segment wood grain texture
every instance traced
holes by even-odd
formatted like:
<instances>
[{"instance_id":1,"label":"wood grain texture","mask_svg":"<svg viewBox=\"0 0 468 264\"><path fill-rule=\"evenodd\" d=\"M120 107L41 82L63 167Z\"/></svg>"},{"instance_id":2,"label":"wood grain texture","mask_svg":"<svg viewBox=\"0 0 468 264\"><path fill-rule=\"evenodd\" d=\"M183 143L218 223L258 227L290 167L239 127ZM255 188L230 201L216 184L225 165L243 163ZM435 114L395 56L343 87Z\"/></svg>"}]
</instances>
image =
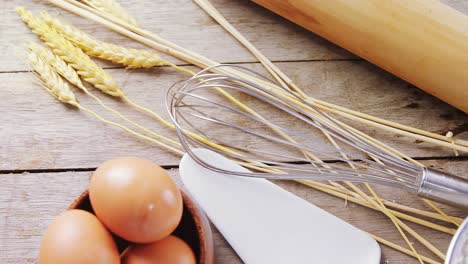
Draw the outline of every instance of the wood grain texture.
<instances>
[{"instance_id":1,"label":"wood grain texture","mask_svg":"<svg viewBox=\"0 0 468 264\"><path fill-rule=\"evenodd\" d=\"M384 1L369 0L341 1L299 0L295 1L269 0L254 0L258 3L363 58L392 73L465 112L468 113L468 91L465 85L468 81L465 69L468 65L468 18L465 14L456 10L437 0L416 0L410 1L402 0Z\"/></svg>"},{"instance_id":2,"label":"wood grain texture","mask_svg":"<svg viewBox=\"0 0 468 264\"><path fill-rule=\"evenodd\" d=\"M66 208L81 192L87 188L91 172L71 172L51 173L1 174L0 191L0 263L5 264L28 263L35 263L41 236L52 219ZM357 227L403 245L403 241L395 231L389 220L381 214L350 203L346 205L343 200L327 195L294 182L275 182L282 187L296 194ZM216 256L217 263L229 264L242 263L216 229L214 229L215 234ZM377 187L381 196L420 208L425 208L421 201L405 191L391 189L383 187ZM415 230L428 239L440 249L445 250L448 245L450 236L415 225L411 225ZM456 174L460 174L468 170L468 164L463 161L424 161L427 166L434 166ZM413 263L413 259L398 253L382 245L383 260L387 260L391 263ZM461 212L453 208L443 207L450 213L459 216L464 216ZM422 253L433 257L416 242L415 247ZM177 169L172 169L169 173L179 182ZM153 161L158 161L158 157L151 157Z\"/></svg>"},{"instance_id":3,"label":"wood grain texture","mask_svg":"<svg viewBox=\"0 0 468 264\"><path fill-rule=\"evenodd\" d=\"M0 112L4 113L0 118L1 128L0 147L1 170L15 170L95 167L101 162L114 156L127 155L136 155L146 157L157 156L161 163L167 165L177 165L179 158L150 144L136 139L117 128L103 124L84 112L60 104L39 86L30 73L0 73L0 81L3 85L0 95L4 103L0 105ZM444 134L448 131L463 132L468 121L468 117L460 112L385 72L363 61L341 62L310 62L278 63L278 65L310 95L353 109L434 132ZM135 101L154 110L167 118L165 106L165 92L169 85L187 76L168 68L145 71L129 71L121 69L108 70L115 78L124 91ZM435 156L453 156L452 152L431 146L425 143L412 144L414 140L387 134L361 125L356 127L414 157ZM129 108L125 103L101 95L111 106L116 107L130 117L162 134L175 138L174 133L155 122L146 115ZM92 99L77 91L77 96L82 104L100 112L105 113ZM232 135L231 141L247 147L252 141L243 134ZM249 64L252 68L260 71L262 66L255 64ZM468 134L458 135L465 139ZM280 120L285 125L288 120ZM271 112L266 118L273 117Z\"/></svg>"},{"instance_id":4,"label":"wood grain texture","mask_svg":"<svg viewBox=\"0 0 468 264\"><path fill-rule=\"evenodd\" d=\"M129 0L121 1L123 6L138 19L144 28L156 33L182 46L221 62L251 62L256 60L194 3L189 0L166 1L162 0L146 1ZM274 61L357 59L355 56L321 38L247 0L230 1L226 0L216 0L212 3L226 16L228 20L269 58ZM49 5L42 1L9 0L4 2L0 10L0 14L3 22L0 26L0 47L2 51L0 55L0 72L9 71L20 71L28 69L21 59L22 50L21 43L37 39L23 24L13 9L20 4L36 12L44 10L59 15L79 28L103 40L118 43L125 46L142 47L137 43L97 25ZM464 13L468 13L468 5L466 1L454 0L443 1Z\"/></svg>"},{"instance_id":5,"label":"wood grain texture","mask_svg":"<svg viewBox=\"0 0 468 264\"><path fill-rule=\"evenodd\" d=\"M179 159L171 154L132 137L115 128L100 123L88 115L60 104L38 86L22 59L22 43L36 39L22 23L14 11L14 6L23 5L36 12L46 10L59 15L99 39L134 47L142 46L108 30L39 1L5 0L0 10L3 22L0 26L0 45L2 49L0 69L0 159L0 171L43 170L84 169L96 167L102 162L115 156L132 155L148 158L164 165L176 166ZM278 66L311 95L349 108L442 134L450 130L467 140L468 117L462 113L353 55L247 0L213 0L214 4L236 28L273 61L279 61ZM0 174L0 264L37 263L36 257L40 238L48 223L87 187L90 172L66 172L26 174ZM176 43L219 61L230 63L248 62L247 66L260 70L261 66L255 63L255 59L190 0L152 1L121 0L122 5L135 15L144 27ZM128 95L136 101L155 110L165 116L164 96L166 87L187 76L167 68L144 71L128 71L99 60L102 66L115 68L109 71ZM402 241L387 220L382 215L352 204L345 205L342 201L292 182L277 182L282 186L360 228L377 234L403 245ZM415 157L451 157L454 153L407 139L381 133L373 129L360 126L362 130ZM165 135L175 136L146 116L112 99L101 96L109 103L136 120ZM215 231L217 263L229 264L242 263L220 234ZM454 161L442 159L428 161L424 163L461 175L466 174L468 166L466 160ZM379 193L406 204L426 208L406 192L379 188ZM414 260L383 246L383 261L387 260L391 263L418 263ZM442 249L448 245L448 236L414 227ZM468 2L463 0L443 0L448 4L468 14ZM96 103L77 91L80 102L94 109L100 109ZM244 137L233 137L234 142L249 143ZM173 170L172 175L177 178L177 170Z\"/></svg>"},{"instance_id":6,"label":"wood grain texture","mask_svg":"<svg viewBox=\"0 0 468 264\"><path fill-rule=\"evenodd\" d=\"M194 3L189 0L166 1L162 0L154 1L132 1L122 1L122 6L126 7L130 13L136 16L144 28L156 33L182 46L221 62L252 62L256 59L219 26ZM242 32L272 60L286 61L310 59L321 60L355 58L354 56L311 33L281 18L250 1L233 1L221 0L214 3L220 8L234 25ZM0 56L1 63L0 71L18 71L27 69L18 57L22 49L16 44L37 39L22 22L14 10L15 6L23 5L35 13L45 9L53 14L57 14L82 30L95 36L101 40L108 41L131 47L143 47L143 46L103 27L46 4L45 1L31 1L13 0L7 2L0 12L5 22L0 26L1 33L0 46L4 52Z\"/></svg>"}]
</instances>

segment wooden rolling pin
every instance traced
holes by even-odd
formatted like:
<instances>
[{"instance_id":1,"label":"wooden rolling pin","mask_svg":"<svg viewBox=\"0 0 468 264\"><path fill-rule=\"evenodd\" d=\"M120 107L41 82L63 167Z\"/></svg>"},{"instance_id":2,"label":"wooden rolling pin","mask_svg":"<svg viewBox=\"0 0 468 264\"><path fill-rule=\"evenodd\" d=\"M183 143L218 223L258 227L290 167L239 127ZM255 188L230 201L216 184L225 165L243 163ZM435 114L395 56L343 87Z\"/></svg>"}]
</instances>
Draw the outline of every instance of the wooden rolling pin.
<instances>
[{"instance_id":1,"label":"wooden rolling pin","mask_svg":"<svg viewBox=\"0 0 468 264\"><path fill-rule=\"evenodd\" d=\"M468 16L436 0L253 0L263 6L377 65L454 106L468 114Z\"/></svg>"}]
</instances>

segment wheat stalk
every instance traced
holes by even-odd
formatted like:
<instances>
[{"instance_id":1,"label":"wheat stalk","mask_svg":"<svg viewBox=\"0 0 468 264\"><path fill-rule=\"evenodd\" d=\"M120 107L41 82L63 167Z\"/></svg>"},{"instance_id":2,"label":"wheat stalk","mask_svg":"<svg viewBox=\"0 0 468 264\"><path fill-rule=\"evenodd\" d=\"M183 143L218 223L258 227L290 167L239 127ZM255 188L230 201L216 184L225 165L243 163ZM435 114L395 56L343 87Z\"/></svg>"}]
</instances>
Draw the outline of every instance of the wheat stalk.
<instances>
[{"instance_id":1,"label":"wheat stalk","mask_svg":"<svg viewBox=\"0 0 468 264\"><path fill-rule=\"evenodd\" d=\"M175 146L180 147L179 143L173 140L158 134L135 122L125 116L116 110L108 106L100 99L89 91L82 83L76 71L69 65L59 57L52 52L48 49L36 43L31 43L28 45L28 49L33 52L43 60L47 64L51 65L61 76L80 89L99 103L102 107L118 116L122 119L138 128L155 137L163 140Z\"/></svg>"},{"instance_id":2,"label":"wheat stalk","mask_svg":"<svg viewBox=\"0 0 468 264\"><path fill-rule=\"evenodd\" d=\"M103 122L120 128L137 137L156 144L179 155L183 155L183 152L175 148L157 140L141 134L132 130L124 125L114 122L104 118L95 112L79 104L74 94L70 89L69 85L60 77L58 71L42 59L41 55L36 53L35 49L29 49L27 56L27 60L30 64L35 72L36 77L40 80L42 86L57 99L61 102L72 105L89 113L99 120Z\"/></svg>"},{"instance_id":3,"label":"wheat stalk","mask_svg":"<svg viewBox=\"0 0 468 264\"><path fill-rule=\"evenodd\" d=\"M134 25L135 26L139 26L137 21L133 17L128 14L124 8L122 8L120 4L112 0L84 0L82 1L93 7L96 9L108 14L113 15L113 16L123 20L130 24Z\"/></svg>"},{"instance_id":4,"label":"wheat stalk","mask_svg":"<svg viewBox=\"0 0 468 264\"><path fill-rule=\"evenodd\" d=\"M113 96L121 97L133 106L141 110L148 111L154 114L159 119L164 121L168 125L169 123L150 110L135 103L126 96L117 86L110 75L107 74L88 57L81 49L76 47L68 40L47 25L47 24L36 18L28 11L22 7L18 7L17 10L23 20L54 52L57 55L66 62L70 64L85 81L89 82L102 91ZM93 95L82 85L77 87L79 87L89 95L98 101L103 107L117 115L123 119L148 133L158 138L163 139L176 146L180 146L177 142L155 133L152 131L132 121L113 109L105 105L100 99ZM59 65L65 73L63 76L66 77L69 75L63 65ZM115 85L110 86L106 85L110 79ZM72 76L70 80L74 80Z\"/></svg>"},{"instance_id":5,"label":"wheat stalk","mask_svg":"<svg viewBox=\"0 0 468 264\"><path fill-rule=\"evenodd\" d=\"M79 75L87 82L91 83L97 88L104 92L113 96L119 97L123 96L123 92L118 87L113 78L109 75L86 55L82 50L78 48L42 21L35 17L23 7L17 7L16 10L22 19L34 33L40 37L49 48L58 56L65 61L76 70Z\"/></svg>"},{"instance_id":6,"label":"wheat stalk","mask_svg":"<svg viewBox=\"0 0 468 264\"><path fill-rule=\"evenodd\" d=\"M42 86L58 100L61 102L75 106L78 106L78 103L74 94L70 89L67 83L63 81L57 73L49 64L45 63L41 57L37 55L34 51L30 51L27 55L27 60L32 67L36 74L35 75L40 81Z\"/></svg>"},{"instance_id":7,"label":"wheat stalk","mask_svg":"<svg viewBox=\"0 0 468 264\"><path fill-rule=\"evenodd\" d=\"M123 47L109 43L99 41L95 39L73 26L65 23L54 17L53 17L46 12L42 12L41 15L43 19L49 26L53 28L89 55L114 62L115 63L124 65L130 68L149 68L157 66L169 66L172 64L162 59L159 55L153 52Z\"/></svg>"},{"instance_id":8,"label":"wheat stalk","mask_svg":"<svg viewBox=\"0 0 468 264\"><path fill-rule=\"evenodd\" d=\"M218 64L218 62L209 59L201 55L181 47L153 33L125 22L108 14L75 0L46 0L49 2L71 12L101 24L115 31L153 48L161 51L193 64L202 68ZM305 100L321 110L340 115L356 122L360 122L389 132L394 133L444 147L461 151L468 152L468 141L459 139L448 139L444 136L379 118L345 108L315 98L309 97ZM225 74L232 74L236 76L243 74L235 70L226 70ZM253 81L257 81L262 82L258 78L245 76Z\"/></svg>"}]
</instances>

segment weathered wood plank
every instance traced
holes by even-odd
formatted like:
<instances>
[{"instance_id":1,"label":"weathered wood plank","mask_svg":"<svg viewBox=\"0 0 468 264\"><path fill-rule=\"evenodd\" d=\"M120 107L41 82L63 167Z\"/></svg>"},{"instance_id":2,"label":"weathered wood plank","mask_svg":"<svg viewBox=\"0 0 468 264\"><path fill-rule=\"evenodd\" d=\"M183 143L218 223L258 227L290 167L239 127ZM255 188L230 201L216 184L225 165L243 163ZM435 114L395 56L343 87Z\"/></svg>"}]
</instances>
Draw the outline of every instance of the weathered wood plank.
<instances>
[{"instance_id":1,"label":"weathered wood plank","mask_svg":"<svg viewBox=\"0 0 468 264\"><path fill-rule=\"evenodd\" d=\"M142 46L108 30L58 9L44 5L44 1L6 1L0 11L3 21L0 27L0 46L2 50L0 72L9 72L0 75L2 105L0 103L0 170L18 170L95 167L101 162L117 155L136 155L152 159L166 165L178 164L178 157L125 134L119 130L99 123L86 114L61 105L32 83L34 78L28 73L15 72L29 69L22 61L22 48L19 44L36 39L22 23L14 11L15 6L24 5L34 11L47 10L57 14L100 39L134 47ZM365 62L311 62L281 63L277 65L310 94L337 104L402 123L439 133L452 130L467 138L467 116ZM90 172L66 172L60 173L22 174L1 175L0 196L0 263L36 263L37 249L41 235L52 218L63 210L86 187ZM222 62L252 62L256 60L190 0L166 1L130 1L120 1L132 14L136 14L144 27L185 47ZM215 0L213 4L250 40L273 61L340 60L356 59L353 55L248 1ZM384 216L352 204L344 205L342 201L291 182L280 185L361 228L403 245L402 241ZM165 115L163 93L169 85L185 76L168 69L132 72L117 69L110 71L131 98ZM383 133L360 126L363 130L415 157L450 156L451 152ZM242 263L219 233L215 231L218 263ZM107 98L106 102L126 112L131 117L166 135L174 135L143 115ZM467 162L439 160L424 162L459 175L466 174ZM407 193L383 188L377 188L382 195L424 209L424 205ZM418 231L444 251L450 239L445 235L412 225ZM413 260L383 246L384 258L393 263L417 263ZM461 12L468 13L468 2L461 0L443 0ZM100 108L87 98L79 96L82 103L95 109ZM234 136L233 141L249 145L244 137ZM461 214L455 210L447 208L450 213ZM250 66L260 70L259 64ZM171 173L177 177L177 169ZM423 249L422 254L431 255Z\"/></svg>"},{"instance_id":2,"label":"weathered wood plank","mask_svg":"<svg viewBox=\"0 0 468 264\"><path fill-rule=\"evenodd\" d=\"M88 183L91 172L64 172L60 173L6 174L0 175L1 182L0 189L0 263L8 264L19 263L35 263L41 236L50 221L68 206L72 200L87 188ZM305 186L292 182L276 182L281 186L343 219L357 227L385 238L396 243L404 245L403 241L396 232L389 221L381 214L351 203L346 204L341 200L311 189ZM419 208L426 208L421 201L405 191L391 189L384 187L378 187L379 194L384 197ZM241 262L219 233L215 230L215 238L217 263L233 264ZM418 232L441 250L446 250L450 239L447 235L414 225L410 225ZM461 175L468 169L468 164L464 161L455 161L440 160L436 161L424 161L426 165L443 169L449 172ZM383 258L391 263L418 263L413 259L382 246ZM461 212L453 208L443 207L446 211L454 215L463 216ZM416 248L423 254L431 256L421 245L415 243ZM170 174L178 180L178 169L172 169ZM160 161L157 156L148 157L155 161Z\"/></svg>"},{"instance_id":3,"label":"weathered wood plank","mask_svg":"<svg viewBox=\"0 0 468 264\"><path fill-rule=\"evenodd\" d=\"M1 170L43 169L64 168L80 168L95 167L102 161L114 156L124 155L157 156L162 164L173 165L179 163L177 157L150 144L136 139L117 128L102 124L86 113L60 104L41 88L30 73L0 73L0 82L4 88L0 90L0 98L2 98L0 122L0 144ZM445 133L450 130L459 133L465 131L468 117L460 112L398 79L374 67L366 62L346 62L302 62L277 64L289 75L310 95L353 109L434 132ZM129 71L121 69L109 70L130 98L137 102L149 107L167 118L165 106L165 90L173 83L187 76L168 68L145 71ZM452 156L452 152L408 139L386 134L363 126L357 126L362 130L414 157L439 156ZM174 134L154 121L143 113L131 110L125 103L101 96L111 105L116 107L133 119L165 135L175 138ZM96 102L77 91L77 96L82 104L103 113L103 109L98 106ZM241 134L232 135L232 142L245 147L253 143ZM249 66L260 71L260 66L255 64ZM288 120L283 120L282 124L287 125ZM467 134L459 135L466 138Z\"/></svg>"},{"instance_id":4,"label":"weathered wood plank","mask_svg":"<svg viewBox=\"0 0 468 264\"><path fill-rule=\"evenodd\" d=\"M223 62L249 62L256 61L253 57L208 16L196 4L189 0L167 1L140 1L130 0L121 2L141 23L144 27L174 42L208 57ZM270 59L276 61L349 59L356 57L338 47L249 1L238 1L216 0L214 4L228 19L240 31ZM15 6L22 5L35 11L47 10L62 17L84 31L102 40L118 43L126 46L139 47L142 46L102 27L56 8L45 4L45 1L29 1L13 0L6 1L0 11L3 23L0 27L1 38L0 71L18 71L28 69L21 59L21 44L37 39L22 23L14 10ZM468 13L468 5L465 1L455 0L444 0L449 4L464 13Z\"/></svg>"},{"instance_id":5,"label":"weathered wood plank","mask_svg":"<svg viewBox=\"0 0 468 264\"><path fill-rule=\"evenodd\" d=\"M52 220L57 215L62 211L83 191L87 188L89 176L92 172L67 172L63 173L52 173L30 174L15 175L13 174L0 176L5 182L0 188L0 247L0 263L6 264L21 263L37 263L37 259L38 249L41 237L47 226ZM237 257L224 239L214 227L214 236L216 248L219 248L216 255L217 263L236 263ZM178 171L174 170L170 173L177 177Z\"/></svg>"},{"instance_id":6,"label":"weathered wood plank","mask_svg":"<svg viewBox=\"0 0 468 264\"><path fill-rule=\"evenodd\" d=\"M223 62L248 62L255 61L254 57L231 37L195 4L189 0L180 0L176 1L125 1L121 4L128 8L129 12L135 15L144 27L174 42L210 58ZM234 25L250 39L273 60L338 59L353 58L355 57L330 43L283 19L249 1L223 1L216 3ZM43 1L39 2L15 0L8 1L2 9L2 16L5 22L2 26L2 37L0 44L4 52L0 56L1 63L0 71L16 71L26 69L24 64L14 54L19 52L18 43L24 43L28 40L37 39L21 21L14 11L14 7L18 5L24 5L34 11L46 10L58 14L65 19L86 32L102 40L108 41L126 46L139 47L143 46L105 28L54 7L45 5Z\"/></svg>"}]
</instances>

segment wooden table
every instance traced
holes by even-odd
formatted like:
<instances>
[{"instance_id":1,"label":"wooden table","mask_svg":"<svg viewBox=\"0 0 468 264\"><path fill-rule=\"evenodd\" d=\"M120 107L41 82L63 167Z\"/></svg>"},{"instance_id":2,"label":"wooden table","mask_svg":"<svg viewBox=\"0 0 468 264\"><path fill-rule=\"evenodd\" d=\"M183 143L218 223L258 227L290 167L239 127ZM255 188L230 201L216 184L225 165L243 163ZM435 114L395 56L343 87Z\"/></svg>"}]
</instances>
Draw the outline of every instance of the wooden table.
<instances>
[{"instance_id":1,"label":"wooden table","mask_svg":"<svg viewBox=\"0 0 468 264\"><path fill-rule=\"evenodd\" d=\"M28 41L36 39L23 24L14 11L14 6L23 5L36 12L45 9L60 16L99 39L137 48L142 46L104 28L38 1L11 0L3 2L0 8L2 20L0 45L1 49L0 80L0 159L0 264L35 263L41 236L49 222L86 188L91 172L102 162L115 156L132 155L148 158L170 169L172 175L178 178L178 157L132 137L117 129L98 122L87 114L60 104L39 87L23 60L22 46ZM213 3L243 34L310 95L349 108L394 121L442 134L452 131L462 138L468 138L468 117L450 106L336 46L246 0L217 0ZM190 0L161 1L163 0L120 1L135 16L143 26L178 44L222 62L241 64L260 70L260 66L252 56ZM358 227L401 245L405 245L390 222L384 215L292 182L279 182L278 184ZM153 109L166 117L163 93L170 84L187 76L168 68L160 68L144 71L133 71L100 61L128 95L136 101ZM453 152L358 125L359 129L399 149L427 165L460 175L466 174L468 167L466 152L455 158ZM148 117L110 98L105 98L106 102L127 113L130 117L166 135L174 137L172 132L155 123ZM216 258L218 263L233 264L242 262L215 229ZM382 196L401 203L428 210L421 201L403 191L377 187ZM446 250L451 236L414 225L410 225L442 250ZM382 245L384 263L418 263L414 259ZM450 5L468 14L468 2L461 0L445 0ZM79 93L80 103L101 111L95 102ZM415 247L425 255L438 259L416 242ZM454 215L463 216L461 212L449 207L442 207ZM172 62L181 62L168 57Z\"/></svg>"}]
</instances>

